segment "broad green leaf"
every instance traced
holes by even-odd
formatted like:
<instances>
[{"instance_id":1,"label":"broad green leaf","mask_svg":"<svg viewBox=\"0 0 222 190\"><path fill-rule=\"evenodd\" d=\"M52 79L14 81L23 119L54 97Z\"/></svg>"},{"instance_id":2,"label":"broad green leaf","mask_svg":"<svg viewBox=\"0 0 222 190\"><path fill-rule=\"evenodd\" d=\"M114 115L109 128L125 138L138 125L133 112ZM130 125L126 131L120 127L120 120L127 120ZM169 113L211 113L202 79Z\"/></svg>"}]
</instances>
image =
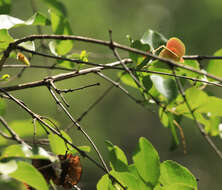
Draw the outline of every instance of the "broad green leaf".
<instances>
[{"instance_id":1,"label":"broad green leaf","mask_svg":"<svg viewBox=\"0 0 222 190\"><path fill-rule=\"evenodd\" d=\"M0 173L6 175L7 175L17 170L18 167L15 160L11 160L7 162L0 162Z\"/></svg>"},{"instance_id":2,"label":"broad green leaf","mask_svg":"<svg viewBox=\"0 0 222 190\"><path fill-rule=\"evenodd\" d=\"M24 21L15 17L14 17L7 15L0 15L0 20L1 26L0 24L0 29L10 29L14 27L22 26L27 25L49 25L50 23L50 22L43 14L39 13L35 13L33 16L28 19L29 20Z\"/></svg>"},{"instance_id":3,"label":"broad green leaf","mask_svg":"<svg viewBox=\"0 0 222 190\"><path fill-rule=\"evenodd\" d=\"M4 115L6 108L6 104L3 98L0 98L0 116Z\"/></svg>"},{"instance_id":4,"label":"broad green leaf","mask_svg":"<svg viewBox=\"0 0 222 190\"><path fill-rule=\"evenodd\" d=\"M222 116L222 112L221 108L222 104L222 99L220 98L215 97L211 96L210 95L205 103L203 101L203 104L196 110L197 112L206 113L211 116Z\"/></svg>"},{"instance_id":5,"label":"broad green leaf","mask_svg":"<svg viewBox=\"0 0 222 190\"><path fill-rule=\"evenodd\" d=\"M170 78L166 78L159 75L151 75L150 77L154 85L159 92L170 102L176 98L178 94L177 88L176 84L174 80Z\"/></svg>"},{"instance_id":6,"label":"broad green leaf","mask_svg":"<svg viewBox=\"0 0 222 190\"><path fill-rule=\"evenodd\" d=\"M0 0L0 14L9 14L11 9L11 0Z\"/></svg>"},{"instance_id":7,"label":"broad green leaf","mask_svg":"<svg viewBox=\"0 0 222 190\"><path fill-rule=\"evenodd\" d=\"M134 164L130 164L132 165L129 165L128 169L130 173L134 175L138 180L138 189L145 190L152 190L153 188L145 183L139 174L137 169L136 168Z\"/></svg>"},{"instance_id":8,"label":"broad green leaf","mask_svg":"<svg viewBox=\"0 0 222 190\"><path fill-rule=\"evenodd\" d=\"M60 16L56 14L53 10L48 11L50 12L52 27L53 32L54 34L67 35L71 35L72 33L72 31L69 23L67 17L63 16L65 15L60 15ZM53 43L49 46L52 48L49 48L54 50L52 53L60 55L64 55L68 53L72 49L73 45L73 41L69 40L57 40L56 43ZM54 46L56 47L53 47Z\"/></svg>"},{"instance_id":9,"label":"broad green leaf","mask_svg":"<svg viewBox=\"0 0 222 190\"><path fill-rule=\"evenodd\" d=\"M197 77L202 75L199 74L185 69L179 68L176 69L176 74L186 76L193 77L197 78ZM186 65L193 68L198 70L200 69L199 64L196 60L185 60L183 64L184 65Z\"/></svg>"},{"instance_id":10,"label":"broad green leaf","mask_svg":"<svg viewBox=\"0 0 222 190\"><path fill-rule=\"evenodd\" d=\"M98 182L97 185L97 190L116 190L116 189L112 184L111 180L109 178L108 174L106 174L103 176L102 177Z\"/></svg>"},{"instance_id":11,"label":"broad green leaf","mask_svg":"<svg viewBox=\"0 0 222 190\"><path fill-rule=\"evenodd\" d=\"M188 102L191 107L191 109L196 111L197 108L203 105L205 105L206 101L208 101L208 95L204 92L199 89L198 89L195 87L191 87L185 91L185 95ZM180 113L189 113L189 111L186 104L184 103L179 105L176 108L176 112ZM181 95L179 98L178 96L177 102L180 101L184 102L183 101L183 99L181 99Z\"/></svg>"},{"instance_id":12,"label":"broad green leaf","mask_svg":"<svg viewBox=\"0 0 222 190\"><path fill-rule=\"evenodd\" d=\"M158 183L154 188L153 190L163 190L165 188L163 186Z\"/></svg>"},{"instance_id":13,"label":"broad green leaf","mask_svg":"<svg viewBox=\"0 0 222 190\"><path fill-rule=\"evenodd\" d=\"M15 120L10 123L9 124L9 125L16 133L17 134L21 137L28 137L33 136L34 131L34 127L32 121L32 119L29 119L25 120ZM36 123L36 136L38 137L46 135L46 133L44 129L42 127L37 121Z\"/></svg>"},{"instance_id":14,"label":"broad green leaf","mask_svg":"<svg viewBox=\"0 0 222 190\"><path fill-rule=\"evenodd\" d=\"M148 44L150 46L151 50L152 51L156 49L162 45L165 45L167 41L167 40L163 35L155 31L149 29L149 30L146 31L141 39L141 42L144 44Z\"/></svg>"},{"instance_id":15,"label":"broad green leaf","mask_svg":"<svg viewBox=\"0 0 222 190\"><path fill-rule=\"evenodd\" d=\"M128 162L126 157L123 151L117 146L112 144L111 142L107 141L106 142L109 153L109 157L111 168L115 170L115 171L119 171L119 172L123 171L127 171L128 169Z\"/></svg>"},{"instance_id":16,"label":"broad green leaf","mask_svg":"<svg viewBox=\"0 0 222 190\"><path fill-rule=\"evenodd\" d=\"M221 74L222 67L222 63L221 65L222 61L220 60L210 60L210 61L207 68L207 72L214 75L221 77L222 77L222 72ZM222 56L222 49L220 49L214 53L214 56ZM208 79L212 81L214 79Z\"/></svg>"},{"instance_id":17,"label":"broad green leaf","mask_svg":"<svg viewBox=\"0 0 222 190\"><path fill-rule=\"evenodd\" d=\"M157 184L160 174L160 163L159 156L157 152L150 142L145 138L143 137L142 136L139 140L139 142L133 155L133 161L140 175L146 183L153 187Z\"/></svg>"},{"instance_id":18,"label":"broad green leaf","mask_svg":"<svg viewBox=\"0 0 222 190\"><path fill-rule=\"evenodd\" d=\"M152 84L153 85L151 80L150 75L144 75L140 78L142 78L142 82L147 91L148 91L152 88Z\"/></svg>"},{"instance_id":19,"label":"broad green leaf","mask_svg":"<svg viewBox=\"0 0 222 190\"><path fill-rule=\"evenodd\" d=\"M195 178L189 170L181 165L173 161L169 160L168 160L161 163L160 168L161 170L160 183L164 185L169 185L177 183L179 183L190 186L196 189L197 189L197 183Z\"/></svg>"},{"instance_id":20,"label":"broad green leaf","mask_svg":"<svg viewBox=\"0 0 222 190\"><path fill-rule=\"evenodd\" d=\"M37 190L47 190L49 189L47 184L44 178L40 172L33 166L30 164L26 162L19 161L18 163L17 161L17 170L9 174L9 176L15 179L25 183L33 187Z\"/></svg>"},{"instance_id":21,"label":"broad green leaf","mask_svg":"<svg viewBox=\"0 0 222 190\"><path fill-rule=\"evenodd\" d=\"M58 136L56 134L50 133L48 136L49 141L50 145L50 147L53 153L55 153L57 155L61 154L63 155L65 154L67 150L67 146L68 146L71 151L74 148L70 147L70 145L66 145L64 141ZM71 142L72 142L72 140L68 134L62 130L60 132L62 136Z\"/></svg>"}]
</instances>

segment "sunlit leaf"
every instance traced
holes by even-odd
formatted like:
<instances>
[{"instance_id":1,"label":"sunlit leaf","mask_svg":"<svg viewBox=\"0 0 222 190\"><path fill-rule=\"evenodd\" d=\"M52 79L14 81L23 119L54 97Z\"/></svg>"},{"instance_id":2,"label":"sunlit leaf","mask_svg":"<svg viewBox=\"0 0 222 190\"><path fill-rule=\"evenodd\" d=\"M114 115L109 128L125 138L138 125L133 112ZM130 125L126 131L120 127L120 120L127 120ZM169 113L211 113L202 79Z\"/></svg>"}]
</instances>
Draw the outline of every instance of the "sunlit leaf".
<instances>
[{"instance_id":1,"label":"sunlit leaf","mask_svg":"<svg viewBox=\"0 0 222 190\"><path fill-rule=\"evenodd\" d=\"M115 171L127 171L128 169L128 162L126 157L123 151L117 146L112 144L111 142L107 141L106 142L109 153L109 158L111 166Z\"/></svg>"},{"instance_id":2,"label":"sunlit leaf","mask_svg":"<svg viewBox=\"0 0 222 190\"><path fill-rule=\"evenodd\" d=\"M15 160L11 160L7 162L0 162L0 173L3 174L7 175L17 170L18 167Z\"/></svg>"},{"instance_id":3,"label":"sunlit leaf","mask_svg":"<svg viewBox=\"0 0 222 190\"><path fill-rule=\"evenodd\" d=\"M44 178L40 172L33 166L31 164L24 162L21 161L17 162L17 167L19 167L13 172L8 175L13 178L22 182L24 182L29 185L33 187L37 190L48 190L48 186Z\"/></svg>"},{"instance_id":4,"label":"sunlit leaf","mask_svg":"<svg viewBox=\"0 0 222 190\"><path fill-rule=\"evenodd\" d=\"M151 187L153 187L157 184L160 174L160 162L158 153L149 141L143 137L141 137L135 151L134 150L133 157L133 161L140 175L146 183L151 185Z\"/></svg>"},{"instance_id":5,"label":"sunlit leaf","mask_svg":"<svg viewBox=\"0 0 222 190\"><path fill-rule=\"evenodd\" d=\"M8 46L10 42L12 42L15 40L9 35L11 34L9 34L7 29L0 29L0 52L4 51Z\"/></svg>"},{"instance_id":6,"label":"sunlit leaf","mask_svg":"<svg viewBox=\"0 0 222 190\"><path fill-rule=\"evenodd\" d=\"M49 141L51 150L53 150L51 151L57 155L61 154L64 155L66 153L67 149L68 146L71 150L73 148L69 146L71 145L66 145L66 143L58 136L56 134L50 133L48 136ZM71 142L72 142L72 140L68 134L62 130L60 132L62 136Z\"/></svg>"},{"instance_id":7,"label":"sunlit leaf","mask_svg":"<svg viewBox=\"0 0 222 190\"><path fill-rule=\"evenodd\" d=\"M177 97L178 93L176 84L174 80L170 78L165 78L159 75L151 75L150 77L154 85L159 92L165 97L166 97L169 102L173 100Z\"/></svg>"},{"instance_id":8,"label":"sunlit leaf","mask_svg":"<svg viewBox=\"0 0 222 190\"><path fill-rule=\"evenodd\" d=\"M59 0L42 0L46 5L47 3L48 8L49 6L50 8L51 9L58 15L66 17L67 16L67 12L65 7L63 3L58 1Z\"/></svg>"},{"instance_id":9,"label":"sunlit leaf","mask_svg":"<svg viewBox=\"0 0 222 190\"><path fill-rule=\"evenodd\" d=\"M195 190L195 188L191 186L185 184L179 183L175 183L177 184L173 184L165 186L161 189L165 190Z\"/></svg>"},{"instance_id":10,"label":"sunlit leaf","mask_svg":"<svg viewBox=\"0 0 222 190\"><path fill-rule=\"evenodd\" d=\"M197 183L195 178L192 174L188 169L173 161L169 160L162 162L160 166L161 170L161 174L160 179L161 184L165 185L169 185L173 184L178 183L184 184L192 187L196 189L197 187Z\"/></svg>"},{"instance_id":11,"label":"sunlit leaf","mask_svg":"<svg viewBox=\"0 0 222 190\"><path fill-rule=\"evenodd\" d=\"M106 174L103 176L102 177L98 182L96 188L97 186L97 190L116 190L116 189L112 184L111 180L109 178L108 174Z\"/></svg>"}]
</instances>

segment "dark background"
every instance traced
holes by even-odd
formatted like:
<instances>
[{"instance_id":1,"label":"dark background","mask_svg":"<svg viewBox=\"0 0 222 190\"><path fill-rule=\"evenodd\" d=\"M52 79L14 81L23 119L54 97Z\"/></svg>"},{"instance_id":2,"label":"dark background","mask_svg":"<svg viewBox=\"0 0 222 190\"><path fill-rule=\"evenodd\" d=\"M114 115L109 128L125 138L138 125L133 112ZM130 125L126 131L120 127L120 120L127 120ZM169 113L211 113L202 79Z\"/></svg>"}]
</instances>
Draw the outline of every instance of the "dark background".
<instances>
[{"instance_id":1,"label":"dark background","mask_svg":"<svg viewBox=\"0 0 222 190\"><path fill-rule=\"evenodd\" d=\"M222 0L197 0L193 1L187 0L138 0L134 1L126 0L67 0L63 2L68 10L68 16L74 35L79 35L101 39L105 40L109 40L108 30L112 28L113 34L113 39L118 42L124 44L129 45L126 37L127 33L135 39L140 38L147 29L152 29L160 32L168 38L175 36L180 38L186 45L187 50L186 54L190 54L211 55L222 46L222 13L221 15L222 4ZM199 189L203 190L216 189L221 189L222 185L221 175L222 173L222 164L220 160L206 142L193 122L189 120L184 120L182 124L187 144L188 155L184 155L182 147L173 152L169 150L171 142L171 138L169 130L163 127L160 123L157 112L153 113L145 111L145 110L122 93L119 89L114 88L108 96L88 114L81 124L98 146L107 161L107 153L105 144L105 140L109 140L123 149L126 153L131 163L131 154L140 136L144 136L149 139L160 154L161 161L169 159L177 161L189 169L199 180ZM100 86L69 94L66 96L71 106L70 111L75 119L83 112L98 98L110 84L91 73L89 76L84 76L57 83L58 87L63 88L75 88L96 82L101 82ZM67 117L55 104L45 87L29 89L11 93L21 99L34 111L40 114L54 118L59 122L61 127L67 127L70 123ZM97 63L107 63L115 60L110 49L98 46L81 43L74 43L74 50L78 52L85 48L90 54L89 59ZM95 189L97 181L103 174L97 167L86 160L82 159L84 173L80 185L83 189ZM33 13L29 0L14 0L11 15L25 20L30 17ZM10 83L13 84L41 79L49 74L53 75L59 72L54 72L50 73L43 70L33 70L25 72L22 78ZM13 103L8 102L8 110L5 117L9 121L27 119L30 117L26 113ZM24 27L11 30L13 37L17 38L32 34L37 32L35 27ZM78 145L86 145L87 143L78 130L72 129L69 133L72 138L74 143ZM39 10L47 15L47 11L48 7L39 0L35 0ZM30 64L47 64L44 59L34 58ZM117 78L116 72L109 72L104 72L114 79ZM214 139L222 150L221 139L218 137ZM43 28L44 33L51 33L51 29L48 27ZM127 57L127 52L121 52L121 57ZM214 93L220 94L219 88ZM90 153L90 154L96 158L96 154ZM49 59L48 64L53 63ZM133 89L127 88L133 93Z\"/></svg>"}]
</instances>

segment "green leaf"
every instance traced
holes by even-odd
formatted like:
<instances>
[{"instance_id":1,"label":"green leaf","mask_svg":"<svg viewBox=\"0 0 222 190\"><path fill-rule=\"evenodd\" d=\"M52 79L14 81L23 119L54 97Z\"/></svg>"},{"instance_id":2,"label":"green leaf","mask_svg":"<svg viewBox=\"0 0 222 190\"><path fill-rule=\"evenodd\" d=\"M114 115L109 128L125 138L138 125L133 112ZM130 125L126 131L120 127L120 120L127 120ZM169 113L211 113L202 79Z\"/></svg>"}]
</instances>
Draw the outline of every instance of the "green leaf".
<instances>
[{"instance_id":1,"label":"green leaf","mask_svg":"<svg viewBox=\"0 0 222 190\"><path fill-rule=\"evenodd\" d=\"M28 119L26 120L15 120L9 123L9 125L15 132L17 134L21 137L23 138L24 137L28 137L33 136L34 131L34 127L32 121L32 119ZM46 135L46 133L44 129L42 127L37 121L36 123L36 136L39 137Z\"/></svg>"},{"instance_id":2,"label":"green leaf","mask_svg":"<svg viewBox=\"0 0 222 190\"><path fill-rule=\"evenodd\" d=\"M129 165L128 169L130 173L134 175L138 180L137 184L138 182L138 189L145 190L152 190L153 188L146 184L143 180L139 174L137 169L136 168L134 164L130 164L132 165Z\"/></svg>"},{"instance_id":3,"label":"green leaf","mask_svg":"<svg viewBox=\"0 0 222 190\"><path fill-rule=\"evenodd\" d=\"M38 190L47 190L49 189L47 184L44 178L40 172L33 166L32 165L25 162L23 162L19 161L21 162L17 162L17 170L12 173L9 174L9 176L15 179L25 183L33 187Z\"/></svg>"},{"instance_id":4,"label":"green leaf","mask_svg":"<svg viewBox=\"0 0 222 190\"><path fill-rule=\"evenodd\" d=\"M51 21L52 25L52 29L54 34L67 35L71 35L72 33L72 31L67 18L63 15L57 15L54 11L50 10ZM51 46L50 44L51 48L49 48L54 50L52 53L60 55L64 55L68 53L72 49L73 45L73 41L71 40L57 40L56 43L52 43ZM54 46L56 47L53 47Z\"/></svg>"},{"instance_id":5,"label":"green leaf","mask_svg":"<svg viewBox=\"0 0 222 190\"><path fill-rule=\"evenodd\" d=\"M179 183L177 184L172 184L164 187L163 190L194 190L196 189L191 186L184 184Z\"/></svg>"},{"instance_id":6,"label":"green leaf","mask_svg":"<svg viewBox=\"0 0 222 190\"><path fill-rule=\"evenodd\" d=\"M173 161L169 160L162 162L160 166L161 170L160 183L165 186L165 185L169 185L177 183L179 183L190 186L196 189L197 187L197 183L195 178L189 170L181 165Z\"/></svg>"},{"instance_id":7,"label":"green leaf","mask_svg":"<svg viewBox=\"0 0 222 190\"><path fill-rule=\"evenodd\" d=\"M149 29L149 30L146 31L141 39L141 42L144 44L148 44L150 46L151 50L152 51L156 49L162 45L165 45L167 41L167 40L163 35L155 31Z\"/></svg>"},{"instance_id":8,"label":"green leaf","mask_svg":"<svg viewBox=\"0 0 222 190\"><path fill-rule=\"evenodd\" d=\"M150 75L143 75L142 78L142 82L147 91L149 91L152 87L153 84L151 80Z\"/></svg>"},{"instance_id":9,"label":"green leaf","mask_svg":"<svg viewBox=\"0 0 222 190\"><path fill-rule=\"evenodd\" d=\"M222 104L222 99L220 98L215 97L211 96L210 95L205 103L203 101L203 104L196 110L197 112L206 113L211 116L222 116L222 112L221 108Z\"/></svg>"},{"instance_id":10,"label":"green leaf","mask_svg":"<svg viewBox=\"0 0 222 190\"><path fill-rule=\"evenodd\" d=\"M51 151L57 155L61 154L63 155L65 154L67 150L67 146L68 146L70 150L74 149L69 145L66 145L64 141L58 136L56 134L50 133L48 136L49 141L51 150L53 150ZM72 142L72 140L68 134L62 130L60 132L62 136L68 140L68 141Z\"/></svg>"},{"instance_id":11,"label":"green leaf","mask_svg":"<svg viewBox=\"0 0 222 190\"><path fill-rule=\"evenodd\" d=\"M0 14L9 14L11 9L11 0L0 0Z\"/></svg>"},{"instance_id":12,"label":"green leaf","mask_svg":"<svg viewBox=\"0 0 222 190\"><path fill-rule=\"evenodd\" d=\"M138 185L139 181L138 183L139 180L132 174L128 172L116 172L112 170L110 173L112 175L117 178L120 182L122 184L126 187L127 187L127 190L133 190L138 189ZM119 189L118 187L117 189Z\"/></svg>"},{"instance_id":13,"label":"green leaf","mask_svg":"<svg viewBox=\"0 0 222 190\"><path fill-rule=\"evenodd\" d=\"M112 184L111 180L109 178L108 174L106 174L103 176L102 177L98 182L97 185L97 190L116 190L116 189Z\"/></svg>"},{"instance_id":14,"label":"green leaf","mask_svg":"<svg viewBox=\"0 0 222 190\"><path fill-rule=\"evenodd\" d=\"M157 184L160 174L160 162L158 154L154 147L152 145L146 138L142 137L139 140L139 142L133 155L133 161L140 175L146 183L153 187Z\"/></svg>"},{"instance_id":15,"label":"green leaf","mask_svg":"<svg viewBox=\"0 0 222 190\"><path fill-rule=\"evenodd\" d=\"M174 80L170 78L166 78L158 75L151 75L150 77L154 85L159 92L165 97L166 97L169 102L170 102L176 98L178 94L177 88L176 84Z\"/></svg>"},{"instance_id":16,"label":"green leaf","mask_svg":"<svg viewBox=\"0 0 222 190\"><path fill-rule=\"evenodd\" d=\"M24 47L26 49L30 50L35 51L35 43L32 41L27 41L29 42L24 42L18 45Z\"/></svg>"},{"instance_id":17,"label":"green leaf","mask_svg":"<svg viewBox=\"0 0 222 190\"><path fill-rule=\"evenodd\" d=\"M107 141L106 142L109 153L109 157L111 168L115 170L115 171L119 171L119 172L123 171L127 171L128 169L128 162L126 157L123 151L117 146L112 144L111 142Z\"/></svg>"},{"instance_id":18,"label":"green leaf","mask_svg":"<svg viewBox=\"0 0 222 190\"><path fill-rule=\"evenodd\" d=\"M207 72L214 75L221 77L222 77L222 72L221 74L222 67L221 60L213 60L215 59L211 60L210 61L207 67ZM214 56L222 56L222 49L220 49L214 53ZM211 81L214 79L208 79Z\"/></svg>"},{"instance_id":19,"label":"green leaf","mask_svg":"<svg viewBox=\"0 0 222 190\"><path fill-rule=\"evenodd\" d=\"M24 21L15 17L14 17L7 15L0 15L0 20L1 26L0 24L0 29L10 29L14 27L22 26L27 25L49 25L50 23L49 19L46 18L43 14L39 13L36 13L26 21Z\"/></svg>"}]
</instances>

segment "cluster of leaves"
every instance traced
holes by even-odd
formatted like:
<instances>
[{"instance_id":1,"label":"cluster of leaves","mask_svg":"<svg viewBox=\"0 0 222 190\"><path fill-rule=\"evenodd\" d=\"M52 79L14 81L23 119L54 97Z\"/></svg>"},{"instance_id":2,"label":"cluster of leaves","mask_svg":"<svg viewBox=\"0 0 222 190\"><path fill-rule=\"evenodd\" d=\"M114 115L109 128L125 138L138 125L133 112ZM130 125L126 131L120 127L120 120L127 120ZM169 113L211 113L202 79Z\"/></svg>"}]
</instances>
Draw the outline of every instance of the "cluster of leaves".
<instances>
[{"instance_id":1,"label":"cluster of leaves","mask_svg":"<svg viewBox=\"0 0 222 190\"><path fill-rule=\"evenodd\" d=\"M179 80L184 90L187 102L184 101L184 99L178 88L177 82L174 76L163 75L146 72L147 71L161 72L167 74L177 74L175 75L206 81L217 82L200 74L181 68L175 68L175 73L173 71L173 67L165 63L158 60L154 60L131 52L129 55L134 62L131 68L145 70L145 72L138 71L133 73L145 88L145 90L138 86L130 76L128 73L121 72L120 74L122 82L127 85L136 89L143 96L143 105L148 108L154 103L159 102L158 109L159 107L159 116L160 120L164 126L170 128L174 139L174 147L178 146L179 142L176 132L176 123L180 124L184 117L194 119L192 115L194 113L196 120L205 127L206 132L213 136L220 135L221 132L219 127L221 123L221 119L222 113L220 107L222 104L222 99L213 95L212 93L205 90L207 86L204 82L198 82L194 80L189 80L181 77ZM140 40L132 40L130 36L129 38L131 46L140 50L152 52L162 46L166 45L167 39L161 34L152 30L147 30ZM205 71L221 78L222 75L218 67L220 67L217 60L210 60ZM200 63L196 60L185 60L180 64L200 70ZM222 55L222 51L219 50L213 55L217 56ZM192 110L188 110L187 101L190 106ZM159 54L160 50L156 52ZM205 70L201 68L203 72Z\"/></svg>"},{"instance_id":2,"label":"cluster of leaves","mask_svg":"<svg viewBox=\"0 0 222 190\"><path fill-rule=\"evenodd\" d=\"M173 161L168 160L161 162L157 151L147 139L143 137L141 137L135 150L132 157L133 163L131 164L128 163L126 156L122 150L118 146L114 145L110 142L106 142L109 153L110 167L113 169L109 172L118 179L129 190L137 189L140 190L197 190L197 182L195 178L188 169ZM100 179L97 185L97 190L110 190L119 189L119 184L113 184L111 180L107 174Z\"/></svg>"}]
</instances>

